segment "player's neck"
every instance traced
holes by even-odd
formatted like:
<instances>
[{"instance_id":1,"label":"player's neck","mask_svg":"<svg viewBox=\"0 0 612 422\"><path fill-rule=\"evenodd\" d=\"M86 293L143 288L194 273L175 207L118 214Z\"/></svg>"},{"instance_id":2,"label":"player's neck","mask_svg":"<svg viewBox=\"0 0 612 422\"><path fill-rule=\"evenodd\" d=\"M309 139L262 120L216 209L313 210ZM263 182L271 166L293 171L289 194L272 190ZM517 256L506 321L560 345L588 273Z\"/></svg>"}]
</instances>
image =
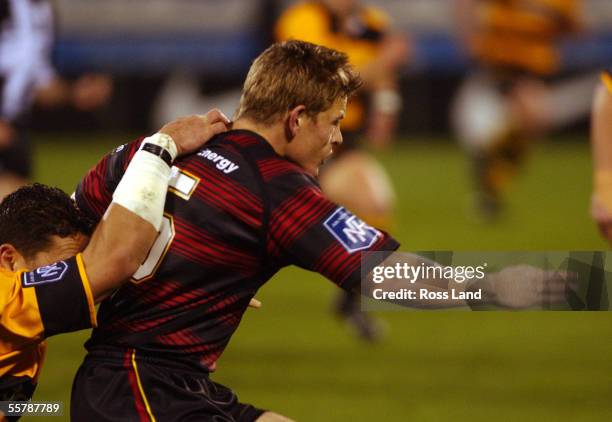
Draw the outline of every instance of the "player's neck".
<instances>
[{"instance_id":1,"label":"player's neck","mask_svg":"<svg viewBox=\"0 0 612 422\"><path fill-rule=\"evenodd\" d=\"M256 133L265 139L272 147L278 155L283 156L285 155L286 147L287 143L285 130L283 125L279 123L268 125L260 124L251 119L245 118L240 118L233 122L232 130L248 130Z\"/></svg>"}]
</instances>

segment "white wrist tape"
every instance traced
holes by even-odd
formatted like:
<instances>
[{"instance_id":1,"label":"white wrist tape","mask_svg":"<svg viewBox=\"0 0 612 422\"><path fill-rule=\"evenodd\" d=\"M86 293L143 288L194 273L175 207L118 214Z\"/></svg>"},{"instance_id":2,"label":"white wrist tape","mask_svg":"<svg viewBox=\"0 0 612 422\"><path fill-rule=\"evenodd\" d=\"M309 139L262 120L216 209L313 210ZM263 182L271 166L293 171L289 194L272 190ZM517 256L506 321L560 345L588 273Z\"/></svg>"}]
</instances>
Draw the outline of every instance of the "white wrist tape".
<instances>
[{"instance_id":1,"label":"white wrist tape","mask_svg":"<svg viewBox=\"0 0 612 422\"><path fill-rule=\"evenodd\" d=\"M129 210L149 222L159 231L161 225L168 183L172 168L160 157L142 149L136 152L124 174L113 195L113 202ZM178 149L170 136L162 134L156 134L145 139L142 144L151 143L166 148L174 160Z\"/></svg>"},{"instance_id":2,"label":"white wrist tape","mask_svg":"<svg viewBox=\"0 0 612 422\"><path fill-rule=\"evenodd\" d=\"M372 105L373 109L381 113L388 114L395 114L401 110L402 104L402 99L400 95L397 91L390 89L382 89L374 92L372 98Z\"/></svg>"}]
</instances>

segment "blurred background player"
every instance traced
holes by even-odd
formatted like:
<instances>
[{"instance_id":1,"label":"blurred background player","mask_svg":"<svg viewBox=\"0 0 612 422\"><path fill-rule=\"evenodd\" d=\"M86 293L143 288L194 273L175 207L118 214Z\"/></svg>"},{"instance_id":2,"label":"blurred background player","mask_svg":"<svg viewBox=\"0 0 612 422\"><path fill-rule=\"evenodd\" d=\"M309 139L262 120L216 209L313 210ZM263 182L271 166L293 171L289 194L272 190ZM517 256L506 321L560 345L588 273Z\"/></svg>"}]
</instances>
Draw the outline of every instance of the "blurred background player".
<instances>
[{"instance_id":1,"label":"blurred background player","mask_svg":"<svg viewBox=\"0 0 612 422\"><path fill-rule=\"evenodd\" d=\"M388 229L392 225L395 196L393 186L385 170L376 159L358 144L359 138L364 137L368 144L376 148L388 147L393 137L402 103L398 88L399 71L409 60L410 47L405 35L393 32L390 27L388 17L380 10L356 0L324 0L300 2L285 10L278 19L275 29L277 40L298 39L332 48L347 54L351 63L358 71L364 82L362 90L349 101L346 118L342 122L344 142L335 155L334 159L325 166L319 177L322 190L331 200L348 208L365 221L374 226ZM380 337L380 327L368 316L360 311L358 297L354 293L342 292L337 308L337 313L356 328L359 335L365 340L374 341Z\"/></svg>"},{"instance_id":2,"label":"blurred background player","mask_svg":"<svg viewBox=\"0 0 612 422\"><path fill-rule=\"evenodd\" d=\"M30 142L25 132L28 112L34 102L44 107L54 107L64 104L70 104L81 110L88 111L97 108L108 100L112 91L112 84L109 76L86 74L72 83L58 77L51 64L51 53L54 31L53 12L51 2L44 0L0 0L0 165L0 199L26 183L32 174L31 149Z\"/></svg>"},{"instance_id":3,"label":"blurred background player","mask_svg":"<svg viewBox=\"0 0 612 422\"><path fill-rule=\"evenodd\" d=\"M612 74L609 69L602 74L602 81L596 92L593 105L591 134L594 174L594 189L592 197L591 212L593 218L597 224L601 233L612 246Z\"/></svg>"},{"instance_id":4,"label":"blurred background player","mask_svg":"<svg viewBox=\"0 0 612 422\"><path fill-rule=\"evenodd\" d=\"M552 78L558 78L562 68L560 42L566 37L581 30L581 0L456 0L460 39L473 61L473 70L460 89L453 106L452 115L455 132L471 160L476 192L476 208L485 219L495 219L499 214L505 189L524 158L530 140L548 130L570 123L588 114L595 78L592 74L555 84L550 83Z\"/></svg>"}]
</instances>

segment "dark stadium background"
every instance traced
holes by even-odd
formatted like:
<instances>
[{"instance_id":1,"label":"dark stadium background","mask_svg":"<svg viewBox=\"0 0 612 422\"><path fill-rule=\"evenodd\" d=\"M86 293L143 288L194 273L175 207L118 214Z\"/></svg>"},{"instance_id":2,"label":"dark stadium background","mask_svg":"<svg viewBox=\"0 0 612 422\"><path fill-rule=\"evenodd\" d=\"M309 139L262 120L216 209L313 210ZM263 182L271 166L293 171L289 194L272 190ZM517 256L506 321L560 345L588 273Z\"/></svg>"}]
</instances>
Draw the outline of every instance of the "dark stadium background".
<instances>
[{"instance_id":1,"label":"dark stadium background","mask_svg":"<svg viewBox=\"0 0 612 422\"><path fill-rule=\"evenodd\" d=\"M388 329L387 341L375 346L361 344L328 312L334 287L319 276L290 268L277 275L257 296L265 305L258 311L249 311L212 378L231 387L245 400L301 420L325 421L484 420L612 420L612 315L606 312L397 312L380 314ZM402 27L412 31L417 45L416 64L406 69L402 84L405 106L397 147L380 157L398 186L398 220L394 232L406 250L607 250L589 217L591 173L587 120L539 142L510 195L507 212L498 224L481 224L470 209L470 190L466 161L447 130L448 102L469 65L453 39L448 0L390 0L373 2L387 8ZM59 24L55 60L62 73L69 76L85 70L107 71L115 76L115 95L109 107L90 115L67 109L47 111L36 110L33 117L33 138L36 144L36 179L71 191L87 169L114 146L154 130L149 119L154 98L168 72L181 66L197 70L205 92L211 93L240 83L251 60L268 43L270 21L283 2L240 0L178 1L147 0L58 0ZM604 66L612 60L612 3L608 0L591 0L586 2L590 34L565 46L564 67L568 74ZM62 400L68 407L72 377L84 354L82 346L87 332L53 338L35 400Z\"/></svg>"}]
</instances>

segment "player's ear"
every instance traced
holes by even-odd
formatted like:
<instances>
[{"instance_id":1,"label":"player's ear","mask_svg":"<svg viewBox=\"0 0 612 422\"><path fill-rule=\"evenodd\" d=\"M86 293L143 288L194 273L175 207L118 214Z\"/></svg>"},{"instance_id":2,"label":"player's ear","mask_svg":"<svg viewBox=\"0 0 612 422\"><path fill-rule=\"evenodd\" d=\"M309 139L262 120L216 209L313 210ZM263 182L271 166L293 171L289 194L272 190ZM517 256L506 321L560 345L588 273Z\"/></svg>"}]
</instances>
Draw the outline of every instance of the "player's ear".
<instances>
[{"instance_id":1,"label":"player's ear","mask_svg":"<svg viewBox=\"0 0 612 422\"><path fill-rule=\"evenodd\" d=\"M298 105L289 111L288 116L286 122L286 134L289 141L296 137L306 116L306 107L303 105Z\"/></svg>"},{"instance_id":2,"label":"player's ear","mask_svg":"<svg viewBox=\"0 0 612 422\"><path fill-rule=\"evenodd\" d=\"M21 257L21 255L13 245L6 243L1 245L0 246L0 268L2 268L11 271L17 271L17 263Z\"/></svg>"}]
</instances>

